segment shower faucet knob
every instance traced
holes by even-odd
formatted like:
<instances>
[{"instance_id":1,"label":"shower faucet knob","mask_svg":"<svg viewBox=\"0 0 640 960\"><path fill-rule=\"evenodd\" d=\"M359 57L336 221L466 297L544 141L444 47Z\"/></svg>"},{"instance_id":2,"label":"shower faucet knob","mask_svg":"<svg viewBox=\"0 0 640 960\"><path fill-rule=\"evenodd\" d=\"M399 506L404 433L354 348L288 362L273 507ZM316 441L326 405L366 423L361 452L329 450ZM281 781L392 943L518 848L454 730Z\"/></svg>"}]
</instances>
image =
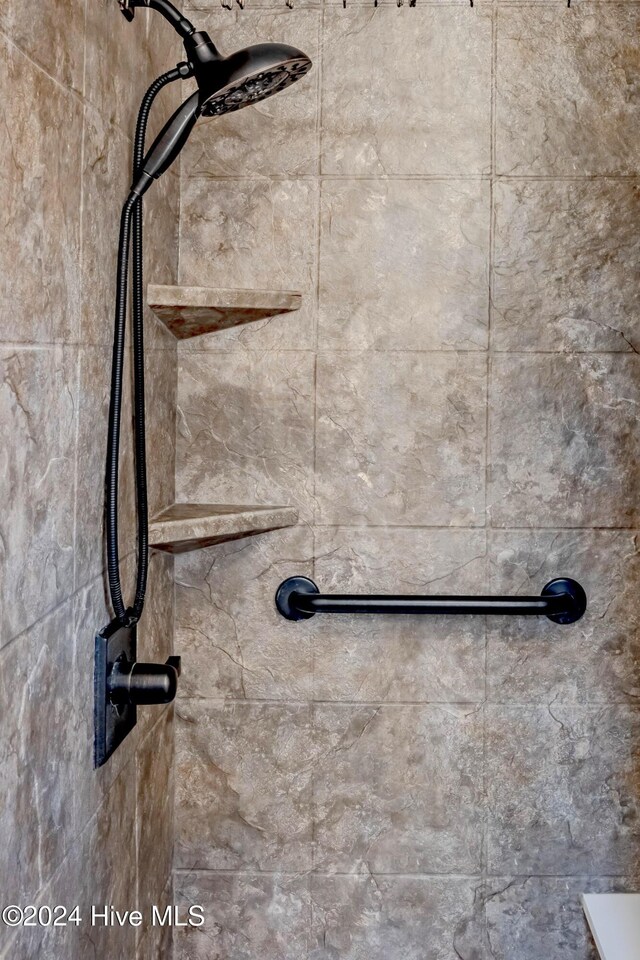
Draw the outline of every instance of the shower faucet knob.
<instances>
[{"instance_id":1,"label":"shower faucet knob","mask_svg":"<svg viewBox=\"0 0 640 960\"><path fill-rule=\"evenodd\" d=\"M165 664L136 662L121 657L114 663L107 682L109 698L114 705L133 704L137 705L166 704L170 703L176 698L178 679L181 671L181 657L170 657Z\"/></svg>"}]
</instances>

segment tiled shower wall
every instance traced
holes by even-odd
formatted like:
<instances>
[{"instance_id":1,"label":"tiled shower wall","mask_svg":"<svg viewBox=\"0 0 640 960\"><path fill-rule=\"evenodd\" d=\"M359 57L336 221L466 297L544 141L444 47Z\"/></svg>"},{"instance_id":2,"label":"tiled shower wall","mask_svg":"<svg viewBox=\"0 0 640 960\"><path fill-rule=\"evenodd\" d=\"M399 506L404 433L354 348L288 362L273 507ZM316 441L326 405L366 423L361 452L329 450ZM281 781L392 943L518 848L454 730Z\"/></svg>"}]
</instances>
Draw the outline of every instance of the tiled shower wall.
<instances>
[{"instance_id":1,"label":"tiled shower wall","mask_svg":"<svg viewBox=\"0 0 640 960\"><path fill-rule=\"evenodd\" d=\"M157 930L145 934L133 927L106 930L90 927L89 905L112 904L121 910L147 907L168 897L172 849L171 773L173 725L170 712L147 709L136 731L104 769L92 771L93 635L111 619L105 601L102 514L116 250L120 209L130 182L131 140L138 104L151 78L174 64L181 51L168 27L142 14L129 26L119 13L116 0L3 0L0 6L0 112L2 116L0 191L3 225L0 243L0 433L0 712L0 902L7 904L80 905L83 926L13 931L0 924L0 955L13 960L154 959L161 949ZM147 323L151 510L166 506L174 497L175 342L151 316ZM171 283L177 271L178 176L169 174L148 204L147 265L152 279ZM165 658L172 649L173 573L171 561L155 555L151 563L149 603L139 646L145 659ZM129 592L132 580L133 517L130 430L124 430L127 455L123 479L122 548ZM174 107L176 93L170 92L156 108L160 117Z\"/></svg>"},{"instance_id":2,"label":"tiled shower wall","mask_svg":"<svg viewBox=\"0 0 640 960\"><path fill-rule=\"evenodd\" d=\"M373 4L250 2L246 10L223 11L216 0L199 0L190 15L228 51L259 39L289 41L311 54L316 67L305 82L256 108L198 125L183 162L179 281L185 284L303 290L306 306L297 314L183 344L180 349L177 475L179 500L296 504L300 527L187 555L177 563L177 647L186 660L177 719L177 889L184 900L205 905L207 925L175 937L176 960L586 960L594 955L579 905L579 892L632 889L640 862L639 486L640 8L636 3L544 2ZM325 592L537 593L553 576L573 575L588 589L590 611L572 628L535 620L319 617L296 625L277 618L272 597L282 578L310 574Z\"/></svg>"}]
</instances>

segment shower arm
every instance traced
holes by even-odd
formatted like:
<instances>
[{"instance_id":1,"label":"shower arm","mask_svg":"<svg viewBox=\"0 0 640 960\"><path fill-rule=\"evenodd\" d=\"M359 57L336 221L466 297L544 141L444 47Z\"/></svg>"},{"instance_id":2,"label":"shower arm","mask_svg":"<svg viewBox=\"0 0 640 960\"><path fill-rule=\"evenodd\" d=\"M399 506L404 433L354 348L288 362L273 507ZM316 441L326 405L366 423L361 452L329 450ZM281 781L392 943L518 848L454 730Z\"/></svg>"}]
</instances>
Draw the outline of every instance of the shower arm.
<instances>
[{"instance_id":1,"label":"shower arm","mask_svg":"<svg viewBox=\"0 0 640 960\"><path fill-rule=\"evenodd\" d=\"M188 39L196 32L193 24L181 14L179 10L168 0L118 0L121 11L130 23L134 18L136 8L149 8L160 12L164 17L174 28L183 39Z\"/></svg>"},{"instance_id":2,"label":"shower arm","mask_svg":"<svg viewBox=\"0 0 640 960\"><path fill-rule=\"evenodd\" d=\"M453 615L506 615L545 616L554 623L571 624L580 619L586 610L587 600L584 590L576 581L566 578L554 579L544 587L539 597L478 596L474 597L452 596L368 595L322 595L313 581L305 577L290 577L279 586L275 600L277 609L282 616L293 621L309 619L318 613L357 614Z\"/></svg>"}]
</instances>

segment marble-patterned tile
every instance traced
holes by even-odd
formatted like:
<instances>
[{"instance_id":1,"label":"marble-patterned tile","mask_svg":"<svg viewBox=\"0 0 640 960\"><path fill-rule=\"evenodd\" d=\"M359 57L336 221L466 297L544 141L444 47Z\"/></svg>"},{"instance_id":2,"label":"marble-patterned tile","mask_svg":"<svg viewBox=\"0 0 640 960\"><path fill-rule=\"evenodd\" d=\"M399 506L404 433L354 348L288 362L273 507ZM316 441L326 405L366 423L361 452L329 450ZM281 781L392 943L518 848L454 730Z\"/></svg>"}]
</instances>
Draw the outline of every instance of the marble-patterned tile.
<instances>
[{"instance_id":1,"label":"marble-patterned tile","mask_svg":"<svg viewBox=\"0 0 640 960\"><path fill-rule=\"evenodd\" d=\"M318 616L301 628L312 637L314 654L314 700L377 701L437 701L464 702L481 701L484 695L485 619L411 616ZM484 531L328 528L317 528L314 577L322 593L486 594L486 544Z\"/></svg>"},{"instance_id":2,"label":"marble-patterned tile","mask_svg":"<svg viewBox=\"0 0 640 960\"><path fill-rule=\"evenodd\" d=\"M493 359L490 394L490 467L488 504L494 526L566 527L636 527L640 515L636 493L640 482L637 410L640 399L639 356L619 354L499 356Z\"/></svg>"},{"instance_id":3,"label":"marble-patterned tile","mask_svg":"<svg viewBox=\"0 0 640 960\"><path fill-rule=\"evenodd\" d=\"M77 354L60 346L40 348L4 348L0 354L0 415L4 440L0 454L0 499L4 508L0 520L0 647L23 631L72 592L74 577L74 523Z\"/></svg>"},{"instance_id":4,"label":"marble-patterned tile","mask_svg":"<svg viewBox=\"0 0 640 960\"><path fill-rule=\"evenodd\" d=\"M310 575L313 553L312 534L306 526L218 545L210 549L182 555L176 563L176 652L184 658L179 695L188 698L215 698L287 700L305 700L310 698L314 646L316 639L312 632L300 630L299 625L285 621L277 612L274 601L275 591L282 580L293 575Z\"/></svg>"},{"instance_id":5,"label":"marble-patterned tile","mask_svg":"<svg viewBox=\"0 0 640 960\"><path fill-rule=\"evenodd\" d=\"M626 892L635 888L625 880L608 879L549 877L525 877L521 878L505 878L489 881L485 895L487 935L492 960L539 960L540 956L552 960L597 960L598 954L589 930L580 899L582 893Z\"/></svg>"},{"instance_id":6,"label":"marble-patterned tile","mask_svg":"<svg viewBox=\"0 0 640 960\"><path fill-rule=\"evenodd\" d=\"M318 184L309 180L273 180L255 179L218 181L199 178L183 180L181 206L180 276L181 284L238 289L289 290L303 292L303 307L299 312L273 318L258 325L248 325L244 330L222 332L208 338L199 338L194 344L199 350L205 341L216 351L224 344L231 346L245 345L255 350L276 349L313 349L317 274Z\"/></svg>"},{"instance_id":7,"label":"marble-patterned tile","mask_svg":"<svg viewBox=\"0 0 640 960\"><path fill-rule=\"evenodd\" d=\"M314 63L311 72L293 87L256 105L219 118L203 119L194 130L182 158L182 176L210 178L236 176L302 176L318 174L318 87L321 10L292 10L282 4L274 11L256 10L253 4L244 10L224 11L215 10L195 15L199 29L208 30L220 51L227 55L242 47L265 42L280 42L296 47L306 53Z\"/></svg>"},{"instance_id":8,"label":"marble-patterned tile","mask_svg":"<svg viewBox=\"0 0 640 960\"><path fill-rule=\"evenodd\" d=\"M3 229L0 244L0 336L4 341L38 343L72 340L76 334L80 304L80 219L82 132L82 109L79 100L45 75L25 56L0 36L0 87L4 92L0 108L6 147L0 175L0 201L3 212ZM23 4L10 3L6 13L4 3L0 17L14 15L19 6L23 25L41 22L40 15L30 17Z\"/></svg>"},{"instance_id":9,"label":"marble-patterned tile","mask_svg":"<svg viewBox=\"0 0 640 960\"><path fill-rule=\"evenodd\" d=\"M338 348L390 350L486 349L489 302L488 278L490 203L489 186L486 182L397 180L328 181L322 185L319 308L319 349Z\"/></svg>"},{"instance_id":10,"label":"marble-patterned tile","mask_svg":"<svg viewBox=\"0 0 640 960\"><path fill-rule=\"evenodd\" d=\"M586 3L565 10L560 17L555 5L505 6L498 11L496 102L496 161L498 174L558 176L621 174L638 174L640 167L640 149L637 132L640 116L640 99L637 92L637 64L640 53L640 11L636 5Z\"/></svg>"},{"instance_id":11,"label":"marble-patterned tile","mask_svg":"<svg viewBox=\"0 0 640 960\"><path fill-rule=\"evenodd\" d=\"M73 647L71 603L67 603L8 645L0 655L0 700L2 704L3 734L0 746L0 776L2 783L2 801L0 805L0 872L4 905L32 903L38 892L50 879L67 854L73 834L73 807L69 793L74 754ZM9 933L3 923L2 935Z\"/></svg>"},{"instance_id":12,"label":"marble-patterned tile","mask_svg":"<svg viewBox=\"0 0 640 960\"><path fill-rule=\"evenodd\" d=\"M42 960L84 960L88 957L107 957L111 960L130 960L135 955L136 927L105 926L98 917L92 925L92 905L102 912L108 904L120 911L135 909L136 893L136 868L135 845L126 843L135 832L135 777L124 774L114 782L113 789L83 832L74 837L75 842L67 857L47 885L29 901L40 907L65 906L70 913L77 906L81 923L68 922L66 926L34 926L20 928L1 957L16 960L32 960L36 956ZM12 932L3 926L0 935Z\"/></svg>"},{"instance_id":13,"label":"marble-patterned tile","mask_svg":"<svg viewBox=\"0 0 640 960\"><path fill-rule=\"evenodd\" d=\"M588 610L579 622L570 626L560 626L542 618L490 618L487 622L487 682L489 699L498 702L522 702L633 703L640 697L640 620L637 599L637 585L640 574L637 535L630 531L494 531L490 537L491 593L538 595L546 583L557 577L569 576L581 583L588 596Z\"/></svg>"},{"instance_id":14,"label":"marble-patterned tile","mask_svg":"<svg viewBox=\"0 0 640 960\"><path fill-rule=\"evenodd\" d=\"M137 824L137 891L136 906L146 918L151 917L153 905L161 908L163 896L171 877L173 854L174 806L174 733L173 710L168 708L141 744L136 754Z\"/></svg>"},{"instance_id":15,"label":"marble-patterned tile","mask_svg":"<svg viewBox=\"0 0 640 960\"><path fill-rule=\"evenodd\" d=\"M490 172L491 58L491 18L482 6L474 9L429 5L410 10L411 25L394 6L360 7L349 4L346 10L333 10L325 16L322 85L322 171L326 174L361 175L476 175ZM412 44L412 32L421 40Z\"/></svg>"},{"instance_id":16,"label":"marble-patterned tile","mask_svg":"<svg viewBox=\"0 0 640 960\"><path fill-rule=\"evenodd\" d=\"M640 849L640 809L637 756L640 733L640 710L625 706L582 707L553 701L548 705L488 706L486 715L487 839L489 875L551 875L572 876L589 875L630 876L637 872Z\"/></svg>"},{"instance_id":17,"label":"marble-patterned tile","mask_svg":"<svg viewBox=\"0 0 640 960\"><path fill-rule=\"evenodd\" d=\"M145 387L147 416L146 431L149 516L154 516L169 507L175 500L176 442L176 411L178 400L178 365L177 348L147 350L145 360Z\"/></svg>"},{"instance_id":18,"label":"marble-patterned tile","mask_svg":"<svg viewBox=\"0 0 640 960\"><path fill-rule=\"evenodd\" d=\"M268 353L261 355L236 353L219 356L213 353L184 354L180 357L178 396L177 477L177 499L186 502L243 504L286 505L298 507L302 519L310 519L313 507L313 411L314 359L311 353Z\"/></svg>"},{"instance_id":19,"label":"marble-patterned tile","mask_svg":"<svg viewBox=\"0 0 640 960\"><path fill-rule=\"evenodd\" d=\"M174 599L174 557L167 553L151 550L144 612L138 628L138 645L140 654L146 661L163 660L173 654ZM128 560L132 567L137 565L137 559L135 555Z\"/></svg>"},{"instance_id":20,"label":"marble-patterned tile","mask_svg":"<svg viewBox=\"0 0 640 960\"><path fill-rule=\"evenodd\" d=\"M640 294L634 279L640 248L637 225L640 208L640 187L632 180L588 180L584 181L499 182L495 188L495 243L493 291L492 344L497 350L520 351L531 350L571 352L602 351L638 352L640 341Z\"/></svg>"},{"instance_id":21,"label":"marble-patterned tile","mask_svg":"<svg viewBox=\"0 0 640 960\"><path fill-rule=\"evenodd\" d=\"M147 922L139 933L136 956L136 960L171 960L174 956L174 925ZM168 907L174 907L173 882L171 875L169 882L157 901L157 907L163 918ZM186 928L177 928L177 934L181 934Z\"/></svg>"},{"instance_id":22,"label":"marble-patterned tile","mask_svg":"<svg viewBox=\"0 0 640 960\"><path fill-rule=\"evenodd\" d=\"M179 168L172 167L161 179L157 180L145 196L144 207L144 226L145 284L161 284L172 285L177 282L179 254L180 185ZM146 311L148 326L152 325L154 316L150 311ZM166 326L159 324L160 331L166 334ZM166 344L172 343L172 337L166 336ZM148 144L152 142L148 136Z\"/></svg>"},{"instance_id":23,"label":"marble-patterned tile","mask_svg":"<svg viewBox=\"0 0 640 960\"><path fill-rule=\"evenodd\" d=\"M484 487L486 380L486 360L474 355L395 353L392 364L384 354L341 354L329 352L319 355L317 377L317 471L316 476L317 520L324 524L440 525L471 526L484 524Z\"/></svg>"},{"instance_id":24,"label":"marble-patterned tile","mask_svg":"<svg viewBox=\"0 0 640 960\"><path fill-rule=\"evenodd\" d=\"M479 892L480 882L471 878L364 876L314 876L310 879L313 916L313 944L308 960L423 960L427 955L430 960L480 960L484 955L481 951L483 925L482 902Z\"/></svg>"},{"instance_id":25,"label":"marble-patterned tile","mask_svg":"<svg viewBox=\"0 0 640 960\"><path fill-rule=\"evenodd\" d=\"M80 347L79 364L76 523L76 588L87 584L105 568L105 480L112 351L110 347ZM121 464L119 474L119 545L122 558L134 548L136 540L134 459L133 452L133 439L130 413L132 400L130 355L127 351L126 360L126 372L123 378L123 408L120 444Z\"/></svg>"},{"instance_id":26,"label":"marble-patterned tile","mask_svg":"<svg viewBox=\"0 0 640 960\"><path fill-rule=\"evenodd\" d=\"M159 13L137 10L133 23L128 23L112 0L91 0L86 5L85 74L85 98L99 111L105 122L116 125L128 136L133 138L139 105L149 85L158 73L158 67L147 39L147 16L160 17ZM175 61L168 60L165 70L175 66ZM172 33L172 28L167 24L165 30Z\"/></svg>"},{"instance_id":27,"label":"marble-patterned tile","mask_svg":"<svg viewBox=\"0 0 640 960\"><path fill-rule=\"evenodd\" d=\"M176 867L188 869L235 869L268 871L305 872L311 867L311 779L315 749L313 741L310 706L302 704L248 704L182 700L176 708Z\"/></svg>"},{"instance_id":28,"label":"marble-patterned tile","mask_svg":"<svg viewBox=\"0 0 640 960\"><path fill-rule=\"evenodd\" d=\"M112 346L113 337L118 239L121 212L131 181L132 145L125 135L113 125L108 123L93 107L87 105L84 112L85 136L83 189L82 317L81 341L85 344Z\"/></svg>"},{"instance_id":29,"label":"marble-patterned tile","mask_svg":"<svg viewBox=\"0 0 640 960\"><path fill-rule=\"evenodd\" d=\"M175 877L177 903L184 913L194 904L204 907L205 923L200 927L185 928L175 933L175 960L268 960L307 960L311 930L311 910L308 878L301 876L246 874L219 875L191 871L187 873L178 872Z\"/></svg>"},{"instance_id":30,"label":"marble-patterned tile","mask_svg":"<svg viewBox=\"0 0 640 960\"><path fill-rule=\"evenodd\" d=\"M316 747L320 755L314 766L314 807L315 869L322 872L379 873L477 874L480 869L482 838L483 777L482 768L482 715L473 704L402 706L377 705L319 704L314 707Z\"/></svg>"},{"instance_id":31,"label":"marble-patterned tile","mask_svg":"<svg viewBox=\"0 0 640 960\"><path fill-rule=\"evenodd\" d=\"M85 6L84 0L52 0L44 5L38 0L4 0L0 12L0 30L32 60L61 85L82 94L83 86ZM68 133L68 129L53 122L49 121L52 132ZM23 123L29 120L29 112L24 107L24 101L20 100ZM42 108L50 107L50 100L42 98ZM73 137L60 141L72 145ZM2 83L2 90L11 89ZM3 97L3 106L8 101Z\"/></svg>"},{"instance_id":32,"label":"marble-patterned tile","mask_svg":"<svg viewBox=\"0 0 640 960\"><path fill-rule=\"evenodd\" d=\"M180 165L184 153L179 160L162 176L145 195L144 207L145 213L145 268L149 283L172 284L177 282L179 251L180 188ZM185 59L185 52L181 39L159 12L149 11L146 42L151 62L151 72L148 80L166 71ZM164 87L155 100L148 124L146 142L147 150L168 119L188 95L191 88L180 80ZM135 17L144 12L137 9ZM143 91L139 87L138 93L141 98ZM130 133L133 137L133 127Z\"/></svg>"}]
</instances>

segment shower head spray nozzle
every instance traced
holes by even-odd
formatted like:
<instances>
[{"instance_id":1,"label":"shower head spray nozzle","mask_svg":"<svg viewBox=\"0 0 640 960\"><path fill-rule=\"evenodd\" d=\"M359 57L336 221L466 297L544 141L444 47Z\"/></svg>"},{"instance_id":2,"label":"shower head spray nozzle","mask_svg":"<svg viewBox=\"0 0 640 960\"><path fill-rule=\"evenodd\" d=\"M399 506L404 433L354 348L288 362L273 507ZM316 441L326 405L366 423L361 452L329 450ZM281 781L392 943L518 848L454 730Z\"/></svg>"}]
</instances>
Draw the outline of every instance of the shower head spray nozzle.
<instances>
[{"instance_id":1,"label":"shower head spray nozzle","mask_svg":"<svg viewBox=\"0 0 640 960\"><path fill-rule=\"evenodd\" d=\"M304 53L296 48L281 43L261 43L240 50L226 57L222 56L207 33L203 31L196 31L192 24L179 13L169 0L119 0L124 14L131 18L135 7L149 7L160 11L182 37L188 61L184 75L194 76L199 89L177 110L156 139L143 162L137 182L132 186L132 192L139 196L165 171L176 158L187 140L199 116L216 117L259 102L283 90L306 75L313 64Z\"/></svg>"},{"instance_id":2,"label":"shower head spray nozzle","mask_svg":"<svg viewBox=\"0 0 640 960\"><path fill-rule=\"evenodd\" d=\"M261 43L240 50L227 57L222 57L206 33L196 33L185 43L194 71L201 95L200 109L203 116L218 116L258 102L283 90L302 77L310 70L312 63L302 51L287 45L276 43Z\"/></svg>"}]
</instances>

